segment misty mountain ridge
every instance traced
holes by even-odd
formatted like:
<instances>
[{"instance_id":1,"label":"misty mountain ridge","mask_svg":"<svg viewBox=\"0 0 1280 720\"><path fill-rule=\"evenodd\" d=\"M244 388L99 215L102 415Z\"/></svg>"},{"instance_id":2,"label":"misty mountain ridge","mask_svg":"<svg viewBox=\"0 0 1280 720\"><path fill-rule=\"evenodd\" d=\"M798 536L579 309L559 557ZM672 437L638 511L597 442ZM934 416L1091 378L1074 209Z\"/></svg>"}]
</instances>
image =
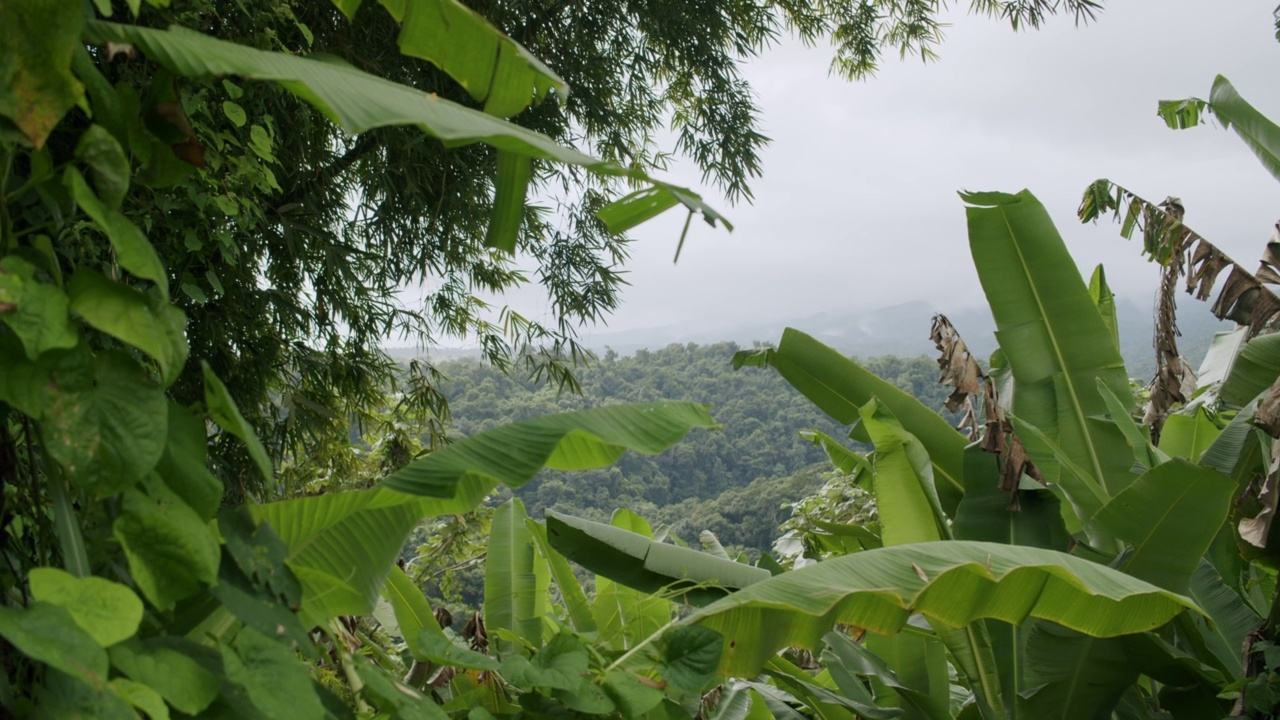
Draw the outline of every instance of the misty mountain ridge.
<instances>
[{"instance_id":1,"label":"misty mountain ridge","mask_svg":"<svg viewBox=\"0 0 1280 720\"><path fill-rule=\"evenodd\" d=\"M906 357L935 356L936 350L929 338L933 314L945 313L983 366L996 347L995 324L988 307L974 307L948 312L935 303L915 301L869 309L831 310L785 320L718 325L702 319L650 328L583 333L581 344L601 354L610 349L623 356L642 350L655 350L674 344L705 345L731 341L747 348L756 343L776 344L785 327L794 327L846 354L862 358L894 355ZM1130 377L1147 378L1154 372L1152 300L1117 296L1116 302L1121 348ZM1215 333L1232 329L1233 324L1216 320L1205 304L1186 298L1179 313L1180 351L1197 368ZM478 349L467 348L432 349L425 355L436 360L478 356ZM393 357L408 358L423 354L412 348L388 348Z\"/></svg>"}]
</instances>

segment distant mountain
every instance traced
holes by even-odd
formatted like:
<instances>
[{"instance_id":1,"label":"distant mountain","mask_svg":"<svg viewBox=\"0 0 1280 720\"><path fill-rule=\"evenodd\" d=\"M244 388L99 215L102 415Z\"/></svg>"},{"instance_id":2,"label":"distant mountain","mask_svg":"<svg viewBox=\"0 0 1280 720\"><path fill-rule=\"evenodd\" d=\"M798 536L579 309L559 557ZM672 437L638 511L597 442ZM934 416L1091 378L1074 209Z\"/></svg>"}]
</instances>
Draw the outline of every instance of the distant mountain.
<instances>
[{"instance_id":1,"label":"distant mountain","mask_svg":"<svg viewBox=\"0 0 1280 720\"><path fill-rule=\"evenodd\" d=\"M601 353L608 348L625 357L639 350L657 350L673 344L712 344L730 341L748 347L757 342L776 343L785 327L794 327L849 355L865 358L893 355L911 357L935 354L935 349L928 337L933 315L944 310L932 303L917 301L869 309L825 311L782 321L719 326L709 323L699 327L689 324L583 334L584 345ZM1152 348L1153 318L1150 299L1139 301L1129 297L1118 297L1116 303L1122 354L1131 377L1148 378L1154 373L1154 356ZM1216 320L1205 305L1182 297L1183 305L1179 325L1182 335L1178 347L1195 368L1199 365L1215 332L1231 329L1232 325ZM984 362L995 349L995 325L988 308L970 308L946 313L974 354ZM464 349L433 349L427 354L435 360L478 356L478 350ZM389 348L392 356L403 360L423 354L412 348Z\"/></svg>"}]
</instances>

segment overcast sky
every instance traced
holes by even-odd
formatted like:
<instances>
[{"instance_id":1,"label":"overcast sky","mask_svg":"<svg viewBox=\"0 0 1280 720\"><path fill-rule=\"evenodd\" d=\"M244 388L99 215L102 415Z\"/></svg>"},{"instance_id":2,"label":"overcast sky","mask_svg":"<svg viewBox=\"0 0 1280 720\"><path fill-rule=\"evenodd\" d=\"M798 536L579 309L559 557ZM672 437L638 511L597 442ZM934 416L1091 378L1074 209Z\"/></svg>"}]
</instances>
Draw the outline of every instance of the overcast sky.
<instances>
[{"instance_id":1,"label":"overcast sky","mask_svg":"<svg viewBox=\"0 0 1280 720\"><path fill-rule=\"evenodd\" d=\"M937 62L887 60L875 79L853 84L828 74L831 48L788 41L749 63L745 71L758 96L763 130L773 141L763 154L763 177L754 182L755 204L731 206L705 186L692 167L677 167L665 178L697 189L736 224L733 234L695 222L678 266L671 263L684 215L678 209L637 229L623 305L602 332L661 327L703 330L756 321L783 321L830 309L877 307L921 299L952 311L984 304L981 289L969 257L960 189L1015 191L1028 187L1048 207L1083 273L1102 262L1117 293L1145 302L1155 288L1156 268L1140 258L1138 243L1120 240L1115 223L1083 226L1074 218L1081 191L1094 179L1106 177L1153 201L1179 195L1187 208L1186 222L1251 269L1280 213L1280 188L1237 137L1215 125L1182 132L1168 131L1155 113L1157 100L1208 95L1215 74L1225 74L1262 113L1280 119L1275 79L1280 57L1271 15L1276 0L1109 0L1095 24L1076 27L1069 16L1052 18L1040 31L1015 33L1003 22L955 11ZM547 305L523 292L507 299L537 317Z\"/></svg>"}]
</instances>

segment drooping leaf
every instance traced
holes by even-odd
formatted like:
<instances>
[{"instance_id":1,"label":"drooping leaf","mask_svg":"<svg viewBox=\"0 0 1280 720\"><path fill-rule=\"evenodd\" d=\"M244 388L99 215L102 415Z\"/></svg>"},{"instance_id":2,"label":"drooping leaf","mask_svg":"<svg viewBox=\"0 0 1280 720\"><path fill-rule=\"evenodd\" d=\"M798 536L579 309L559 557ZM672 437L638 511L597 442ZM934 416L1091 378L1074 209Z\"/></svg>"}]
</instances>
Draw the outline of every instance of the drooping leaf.
<instances>
[{"instance_id":1,"label":"drooping leaf","mask_svg":"<svg viewBox=\"0 0 1280 720\"><path fill-rule=\"evenodd\" d=\"M1280 179L1280 127L1259 112L1241 96L1232 84L1220 74L1214 80L1209 102L1214 114L1225 128L1233 129L1260 161L1264 167L1273 177Z\"/></svg>"},{"instance_id":2,"label":"drooping leaf","mask_svg":"<svg viewBox=\"0 0 1280 720\"><path fill-rule=\"evenodd\" d=\"M109 350L92 357L87 353L79 353L60 364L54 372L57 389L41 426L49 453L62 464L70 481L77 486L106 494L128 487L156 467L164 451L167 429L167 402L162 391L151 382L144 368L122 351Z\"/></svg>"},{"instance_id":3,"label":"drooping leaf","mask_svg":"<svg viewBox=\"0 0 1280 720\"><path fill-rule=\"evenodd\" d=\"M154 689L175 709L193 715L205 709L218 695L218 678L189 654L183 651L181 641L175 648L165 645L172 638L160 638L151 640L125 642L112 647L109 652L112 666L130 678Z\"/></svg>"},{"instance_id":4,"label":"drooping leaf","mask_svg":"<svg viewBox=\"0 0 1280 720\"><path fill-rule=\"evenodd\" d=\"M963 451L967 441L945 419L907 393L863 368L838 352L799 331L787 328L777 348L760 351L744 351L735 355L733 362L735 369L749 365L773 367L798 391L838 422L849 426L860 419L859 411L873 396L896 417L904 429L923 443L934 469L938 495L944 512L951 516L963 493Z\"/></svg>"},{"instance_id":5,"label":"drooping leaf","mask_svg":"<svg viewBox=\"0 0 1280 720\"><path fill-rule=\"evenodd\" d=\"M617 527L585 520L549 510L546 514L547 532L551 546L566 557L598 575L644 592L654 593L667 589L679 590L688 587L683 597L692 605L706 605L735 590L770 577L769 571L690 549L653 541L642 534Z\"/></svg>"},{"instance_id":6,"label":"drooping leaf","mask_svg":"<svg viewBox=\"0 0 1280 720\"><path fill-rule=\"evenodd\" d=\"M1131 482L1131 455L1119 430L1113 426L1088 423L1088 418L1106 413L1106 406L1094 386L1100 379L1123 401L1126 412L1132 404L1127 375L1120 353L1047 211L1028 191L1012 195L1001 193L966 193L970 245L975 265L997 324L997 337L1018 385L1013 402L1013 412L1058 444L1112 494ZM1027 451L1049 482L1056 482L1059 472L1055 456L1027 443Z\"/></svg>"},{"instance_id":7,"label":"drooping leaf","mask_svg":"<svg viewBox=\"0 0 1280 720\"><path fill-rule=\"evenodd\" d=\"M11 119L37 149L41 148L53 128L67 111L81 99L84 88L71 72L72 57L78 46L85 15L78 3L58 3L51 5L41 0L7 0L0 8L0 95L0 114Z\"/></svg>"},{"instance_id":8,"label":"drooping leaf","mask_svg":"<svg viewBox=\"0 0 1280 720\"><path fill-rule=\"evenodd\" d=\"M401 53L427 60L441 68L468 91L476 101L485 103L485 112L500 117L509 117L544 99L551 88L563 97L568 94L568 86L549 68L512 39L502 33L483 17L455 0L418 0L413 2L382 2L402 27L398 40Z\"/></svg>"},{"instance_id":9,"label":"drooping leaf","mask_svg":"<svg viewBox=\"0 0 1280 720\"><path fill-rule=\"evenodd\" d=\"M181 27L159 30L90 20L86 27L86 38L96 43L113 42L131 44L165 68L184 76L217 76L236 75L250 79L274 81L315 107L353 136L375 127L412 125L452 146L483 142L498 150L580 166L600 175L629 177L652 185L656 193L672 197L713 223L724 219L691 191L654 180L639 170L608 163L555 143L550 138L501 119L358 70L345 64L262 51L215 39Z\"/></svg>"},{"instance_id":10,"label":"drooping leaf","mask_svg":"<svg viewBox=\"0 0 1280 720\"><path fill-rule=\"evenodd\" d=\"M702 406L677 403L617 406L534 419L491 430L450 444L390 476L413 487L419 480L433 488L450 488L446 497L418 497L382 488L293 499L252 507L256 518L268 520L290 549L290 564L304 586L303 613L312 619L369 612L385 577L409 533L422 517L464 513L474 508L501 482L515 487L525 483L544 464L563 469L587 469L611 464L623 447L650 453L662 452L692 428L713 425Z\"/></svg>"},{"instance_id":11,"label":"drooping leaf","mask_svg":"<svg viewBox=\"0 0 1280 720\"><path fill-rule=\"evenodd\" d=\"M499 152L498 159L493 214L487 229L485 241L486 246L497 248L511 254L515 253L516 243L526 207L525 200L529 184L533 176L532 160L526 156L508 152Z\"/></svg>"},{"instance_id":12,"label":"drooping leaf","mask_svg":"<svg viewBox=\"0 0 1280 720\"><path fill-rule=\"evenodd\" d=\"M653 454L660 452L683 437L692 427L712 428L714 423L703 407L692 403L652 403L614 406L558 414L512 423L447 446L391 474L382 483L383 487L410 494L444 498L454 497L460 483L475 481L500 482L514 488L523 486L543 467L559 470L578 470L602 467L613 463L628 449Z\"/></svg>"},{"instance_id":13,"label":"drooping leaf","mask_svg":"<svg viewBox=\"0 0 1280 720\"><path fill-rule=\"evenodd\" d=\"M546 602L549 586L549 572L545 565L536 561L533 537L526 526L527 516L522 502L516 497L495 509L485 560L484 619L491 634L498 637L498 649L504 654L515 648L495 631L506 630L536 648L542 645L543 617L546 613Z\"/></svg>"},{"instance_id":14,"label":"drooping leaf","mask_svg":"<svg viewBox=\"0 0 1280 720\"><path fill-rule=\"evenodd\" d=\"M98 688L107 681L108 657L106 651L77 622L67 609L47 603L34 602L23 611L0 605L0 635L26 656L81 679Z\"/></svg>"},{"instance_id":15,"label":"drooping leaf","mask_svg":"<svg viewBox=\"0 0 1280 720\"><path fill-rule=\"evenodd\" d=\"M66 609L78 625L100 645L105 648L128 639L136 633L143 617L143 604L134 592L126 586L100 577L76 577L58 568L43 567L31 569L27 577L33 599Z\"/></svg>"},{"instance_id":16,"label":"drooping leaf","mask_svg":"<svg viewBox=\"0 0 1280 720\"><path fill-rule=\"evenodd\" d=\"M176 602L217 581L219 562L219 546L200 517L154 475L145 482L145 491L133 489L124 491L121 515L114 521L113 532L125 552L134 581L147 599L158 609L167 610Z\"/></svg>"},{"instance_id":17,"label":"drooping leaf","mask_svg":"<svg viewBox=\"0 0 1280 720\"><path fill-rule=\"evenodd\" d=\"M244 442L251 458L269 485L273 481L274 468L270 458L250 424L244 419L227 389L206 362L202 361L203 374L205 386L205 401L211 418L225 431L230 433Z\"/></svg>"},{"instance_id":18,"label":"drooping leaf","mask_svg":"<svg viewBox=\"0 0 1280 720\"><path fill-rule=\"evenodd\" d=\"M1105 567L1055 551L970 541L952 541L899 546L867 551L819 563L754 584L693 613L683 622L706 625L723 633L727 642L721 670L736 676L753 674L778 649L791 645L816 648L821 636L839 622L882 634L897 632L913 612L955 627L962 627L982 617L1018 624L1029 618L1042 618L1101 638L1156 628L1187 608L1199 611L1191 600Z\"/></svg>"},{"instance_id":19,"label":"drooping leaf","mask_svg":"<svg viewBox=\"0 0 1280 720\"><path fill-rule=\"evenodd\" d=\"M39 281L35 278L36 267L16 256L8 256L0 260L0 319L21 339L28 359L34 361L45 351L60 348L73 348L79 339L69 322L69 299L57 286Z\"/></svg>"},{"instance_id":20,"label":"drooping leaf","mask_svg":"<svg viewBox=\"0 0 1280 720\"><path fill-rule=\"evenodd\" d=\"M800 436L810 441L815 445L822 448L833 465L843 473L851 475L861 469L870 470L870 464L864 456L847 447L839 441L820 431L801 431Z\"/></svg>"},{"instance_id":21,"label":"drooping leaf","mask_svg":"<svg viewBox=\"0 0 1280 720\"><path fill-rule=\"evenodd\" d=\"M161 378L167 387L180 374L190 352L185 338L186 316L181 310L174 306L121 283L113 281L90 268L79 268L72 277L68 285L71 309L93 327L141 350L155 360L161 371Z\"/></svg>"}]
</instances>

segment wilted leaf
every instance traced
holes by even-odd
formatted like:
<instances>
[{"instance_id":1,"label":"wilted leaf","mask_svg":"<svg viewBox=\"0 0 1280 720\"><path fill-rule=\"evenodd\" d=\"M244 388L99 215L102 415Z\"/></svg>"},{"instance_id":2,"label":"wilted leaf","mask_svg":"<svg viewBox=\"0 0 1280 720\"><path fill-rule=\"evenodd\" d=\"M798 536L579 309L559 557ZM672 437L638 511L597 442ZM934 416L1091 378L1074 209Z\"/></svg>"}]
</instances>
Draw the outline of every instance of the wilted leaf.
<instances>
[{"instance_id":1,"label":"wilted leaf","mask_svg":"<svg viewBox=\"0 0 1280 720\"><path fill-rule=\"evenodd\" d=\"M44 0L6 0L0 7L0 95L0 115L10 118L39 150L60 118L83 96L83 87L71 72L72 57L80 42L80 33L84 20L84 12L79 3L69 2L48 3Z\"/></svg>"}]
</instances>

